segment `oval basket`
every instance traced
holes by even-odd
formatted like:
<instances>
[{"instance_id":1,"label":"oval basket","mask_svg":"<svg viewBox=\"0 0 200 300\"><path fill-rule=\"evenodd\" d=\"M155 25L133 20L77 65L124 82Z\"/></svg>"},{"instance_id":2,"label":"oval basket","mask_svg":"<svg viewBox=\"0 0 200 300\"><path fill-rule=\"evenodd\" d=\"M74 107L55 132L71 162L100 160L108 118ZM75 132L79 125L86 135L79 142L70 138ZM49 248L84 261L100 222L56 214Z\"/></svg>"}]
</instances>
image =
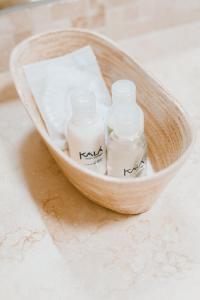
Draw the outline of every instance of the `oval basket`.
<instances>
[{"instance_id":1,"label":"oval basket","mask_svg":"<svg viewBox=\"0 0 200 300\"><path fill-rule=\"evenodd\" d=\"M13 50L10 64L11 70L17 90L21 100L28 112L42 138L56 161L72 184L87 197L98 204L118 212L130 214L137 214L148 210L159 196L167 184L173 177L181 166L187 157L193 141L193 132L189 123L188 118L176 101L149 75L132 59L122 51L111 41L97 34L85 30L71 29L61 31L50 32L34 36L24 41ZM86 45L90 45L93 49L95 53L105 81L109 90L113 82L119 79L129 79L135 81L137 88L137 100L143 109L145 117L145 133L147 138L148 148L148 156L155 171L154 175L133 179L125 179L115 178L97 174L83 168L54 146L48 135L27 82L23 69L23 65L63 55Z\"/></svg>"}]
</instances>

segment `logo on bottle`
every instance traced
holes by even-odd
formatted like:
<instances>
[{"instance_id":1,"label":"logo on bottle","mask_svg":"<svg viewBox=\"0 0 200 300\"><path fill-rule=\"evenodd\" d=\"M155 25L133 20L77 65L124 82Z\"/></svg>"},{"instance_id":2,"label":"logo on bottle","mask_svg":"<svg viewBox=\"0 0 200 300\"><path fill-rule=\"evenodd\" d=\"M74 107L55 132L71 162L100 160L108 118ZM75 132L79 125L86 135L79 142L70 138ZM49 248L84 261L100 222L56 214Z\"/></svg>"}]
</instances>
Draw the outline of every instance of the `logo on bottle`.
<instances>
[{"instance_id":1,"label":"logo on bottle","mask_svg":"<svg viewBox=\"0 0 200 300\"><path fill-rule=\"evenodd\" d=\"M140 163L131 169L124 169L124 176L128 176L126 175L134 173L136 174L141 171L142 171L144 167L144 163L145 164L143 160L140 162Z\"/></svg>"},{"instance_id":2,"label":"logo on bottle","mask_svg":"<svg viewBox=\"0 0 200 300\"><path fill-rule=\"evenodd\" d=\"M99 149L96 153L96 151L88 152L79 152L80 159L85 159L89 160L91 159L95 159L103 155L103 150L101 145Z\"/></svg>"}]
</instances>

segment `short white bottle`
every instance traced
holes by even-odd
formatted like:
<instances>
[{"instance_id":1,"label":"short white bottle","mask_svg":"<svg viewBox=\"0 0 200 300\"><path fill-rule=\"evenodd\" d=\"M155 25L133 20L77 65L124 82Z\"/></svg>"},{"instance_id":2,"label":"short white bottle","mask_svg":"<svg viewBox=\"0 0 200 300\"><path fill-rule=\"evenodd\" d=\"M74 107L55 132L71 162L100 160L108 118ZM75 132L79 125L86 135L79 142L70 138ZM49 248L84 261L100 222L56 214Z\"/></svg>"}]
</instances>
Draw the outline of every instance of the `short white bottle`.
<instances>
[{"instance_id":1,"label":"short white bottle","mask_svg":"<svg viewBox=\"0 0 200 300\"><path fill-rule=\"evenodd\" d=\"M109 137L107 152L108 159L107 162L107 169L108 175L115 177L122 177L126 178L131 177L137 177L142 176L146 174L146 143L144 133L144 116L142 111L139 107L130 109L126 106L118 110L117 109L113 115L113 130Z\"/></svg>"},{"instance_id":2,"label":"short white bottle","mask_svg":"<svg viewBox=\"0 0 200 300\"><path fill-rule=\"evenodd\" d=\"M91 170L102 174L106 174L106 157L105 134L105 128L104 123L100 116L97 114L96 107L96 102L95 95L88 91L74 92L71 97L72 116L68 124L67 131L67 137L70 157L80 164Z\"/></svg>"},{"instance_id":3,"label":"short white bottle","mask_svg":"<svg viewBox=\"0 0 200 300\"><path fill-rule=\"evenodd\" d=\"M135 106L136 100L136 87L133 81L127 80L119 80L112 84L112 105L109 112L108 117L108 131L109 135L112 132L113 128L113 122L115 111L120 109L120 108L125 106L131 109Z\"/></svg>"}]
</instances>

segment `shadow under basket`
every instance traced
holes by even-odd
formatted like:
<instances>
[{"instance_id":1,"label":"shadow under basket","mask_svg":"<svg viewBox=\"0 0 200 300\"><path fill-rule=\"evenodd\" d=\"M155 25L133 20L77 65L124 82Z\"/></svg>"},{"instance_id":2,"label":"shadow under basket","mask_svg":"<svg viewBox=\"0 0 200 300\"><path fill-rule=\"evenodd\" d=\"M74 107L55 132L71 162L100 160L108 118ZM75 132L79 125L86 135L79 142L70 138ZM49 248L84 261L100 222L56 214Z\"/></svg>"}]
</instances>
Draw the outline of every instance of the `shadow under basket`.
<instances>
[{"instance_id":1,"label":"shadow under basket","mask_svg":"<svg viewBox=\"0 0 200 300\"><path fill-rule=\"evenodd\" d=\"M169 181L171 180L187 158L193 141L193 132L189 123L188 118L176 101L150 76L132 59L123 52L111 41L97 34L85 30L69 29L68 30L45 33L40 35L34 36L24 41L13 50L10 66L16 87L22 102L29 114L42 138L56 161L72 184L87 197L98 204L118 212L130 214L137 214L148 210L159 196ZM115 178L94 173L81 167L68 156L54 146L47 132L38 110L30 89L23 70L24 65L64 55L73 51L86 45L90 45L95 53L107 86L110 89L113 82L119 79L129 79L135 81L137 88L137 100L144 112L145 120L145 130L148 146L148 156L155 172L145 177L127 179Z\"/></svg>"}]
</instances>

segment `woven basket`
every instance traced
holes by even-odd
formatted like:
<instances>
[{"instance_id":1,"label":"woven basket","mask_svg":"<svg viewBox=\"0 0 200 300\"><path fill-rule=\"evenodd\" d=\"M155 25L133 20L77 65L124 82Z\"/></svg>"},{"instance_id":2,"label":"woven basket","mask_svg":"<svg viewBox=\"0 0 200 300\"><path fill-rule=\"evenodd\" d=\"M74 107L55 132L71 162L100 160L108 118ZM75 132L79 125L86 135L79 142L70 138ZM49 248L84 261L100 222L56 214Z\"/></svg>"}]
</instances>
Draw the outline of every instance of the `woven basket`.
<instances>
[{"instance_id":1,"label":"woven basket","mask_svg":"<svg viewBox=\"0 0 200 300\"><path fill-rule=\"evenodd\" d=\"M34 123L34 124L49 150L64 173L72 184L87 197L98 204L118 212L130 214L137 214L148 210L169 182L180 168L187 157L193 141L193 132L189 124L188 118L182 109L172 97L132 59L123 52L111 41L101 36L85 30L69 29L68 30L51 32L32 37L24 41L13 50L10 65L16 87L22 102ZM148 156L155 171L154 175L149 175L145 177L129 179L114 178L97 174L83 168L61 151L55 147L50 139L46 130L26 79L23 69L23 65L63 55L86 45L90 45L94 50L107 86L110 89L113 82L119 79L129 79L135 81L137 88L137 100L143 109L145 117L145 132L148 144Z\"/></svg>"}]
</instances>

